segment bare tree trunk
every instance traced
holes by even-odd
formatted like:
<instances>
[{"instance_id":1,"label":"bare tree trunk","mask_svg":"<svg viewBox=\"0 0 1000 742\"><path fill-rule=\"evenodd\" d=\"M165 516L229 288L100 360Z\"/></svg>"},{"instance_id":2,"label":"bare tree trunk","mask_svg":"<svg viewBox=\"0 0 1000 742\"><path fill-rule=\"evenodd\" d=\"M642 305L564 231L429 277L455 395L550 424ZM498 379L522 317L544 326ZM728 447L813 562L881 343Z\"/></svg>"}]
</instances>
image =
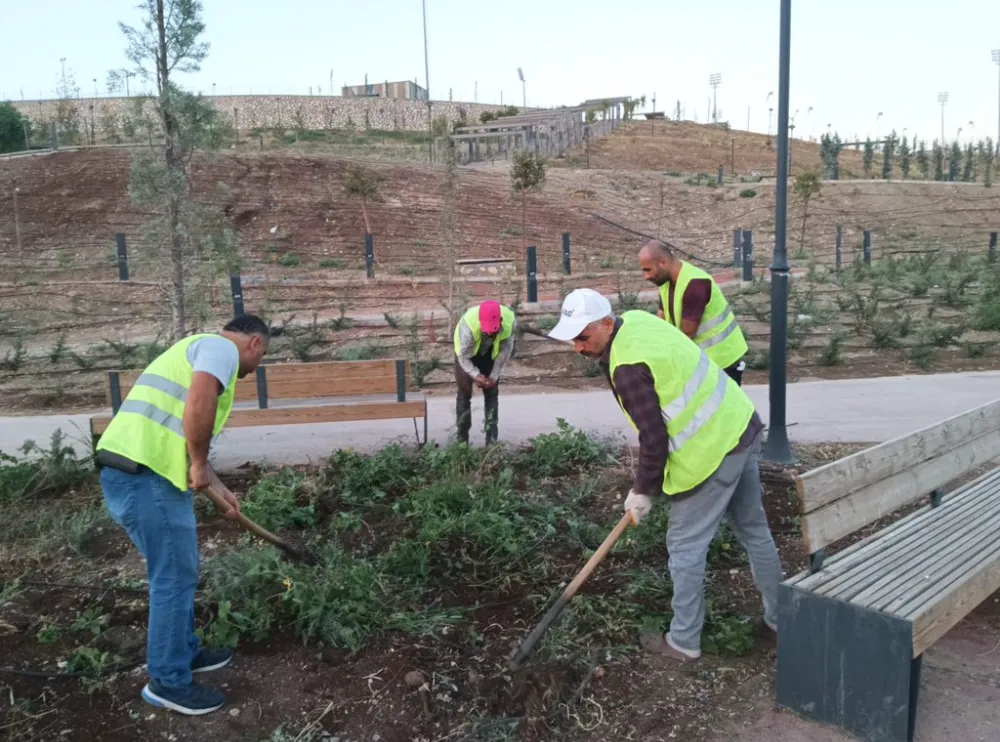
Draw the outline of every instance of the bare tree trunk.
<instances>
[{"instance_id":1,"label":"bare tree trunk","mask_svg":"<svg viewBox=\"0 0 1000 742\"><path fill-rule=\"evenodd\" d=\"M807 221L808 211L808 199L803 202L803 214L802 227L800 239L800 250L804 251L804 243L806 232Z\"/></svg>"},{"instance_id":2,"label":"bare tree trunk","mask_svg":"<svg viewBox=\"0 0 1000 742\"><path fill-rule=\"evenodd\" d=\"M161 117L165 140L164 150L165 162L169 177L170 193L167 200L166 217L171 243L170 251L172 286L172 334L175 342L186 335L185 281L184 268L184 239L180 227L181 195L180 191L185 185L184 170L177 123L172 106L168 64L164 6L163 0L157 0L157 18L158 44L157 77Z\"/></svg>"}]
</instances>

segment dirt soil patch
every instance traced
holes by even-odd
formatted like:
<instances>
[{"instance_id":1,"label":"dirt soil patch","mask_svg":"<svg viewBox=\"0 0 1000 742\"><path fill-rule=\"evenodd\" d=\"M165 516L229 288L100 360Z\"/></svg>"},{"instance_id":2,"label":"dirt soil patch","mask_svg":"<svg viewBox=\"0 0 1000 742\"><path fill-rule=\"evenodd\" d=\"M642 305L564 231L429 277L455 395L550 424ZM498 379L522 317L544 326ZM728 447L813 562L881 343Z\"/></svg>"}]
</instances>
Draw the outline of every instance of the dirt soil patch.
<instances>
[{"instance_id":1,"label":"dirt soil patch","mask_svg":"<svg viewBox=\"0 0 1000 742\"><path fill-rule=\"evenodd\" d=\"M535 439L526 449L427 449L416 455L392 447L370 458L340 453L317 470L248 471L230 483L254 518L321 553L321 567L297 567L216 517L206 501L197 503L203 568L196 623L208 643L239 645L232 666L200 680L219 684L228 696L226 709L196 720L152 708L141 701L147 605L144 564L121 530L103 514L99 489L85 473L66 479L72 469L63 461L59 482L47 468L48 490L20 490L22 507L4 507L0 543L0 657L0 727L10 740L51 740L88 733L108 742L150 738L185 740L505 740L704 739L745 719L754 689L773 678L774 648L758 637L759 602L743 552L725 528L713 542L709 557L709 606L702 663L687 669L642 654L636 645L639 629L668 625L670 592L662 540L669 509L659 507L641 527L626 534L519 672L510 672L506 661L547 607L548 602L583 563L618 517L634 454L568 429ZM762 474L769 517L788 575L805 566L790 472L766 468ZM841 457L862 446L834 444L796 449L801 471ZM6 498L17 480L13 465L4 468ZM1000 628L1000 614L987 606L981 617Z\"/></svg>"}]
</instances>

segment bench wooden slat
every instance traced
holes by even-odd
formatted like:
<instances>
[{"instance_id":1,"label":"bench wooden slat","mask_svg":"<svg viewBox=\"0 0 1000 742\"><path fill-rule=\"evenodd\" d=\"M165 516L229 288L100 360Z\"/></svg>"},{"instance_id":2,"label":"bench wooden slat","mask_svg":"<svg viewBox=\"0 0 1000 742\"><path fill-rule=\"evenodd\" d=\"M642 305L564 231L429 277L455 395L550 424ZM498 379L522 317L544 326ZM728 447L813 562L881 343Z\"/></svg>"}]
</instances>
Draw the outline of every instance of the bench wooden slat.
<instances>
[{"instance_id":1,"label":"bench wooden slat","mask_svg":"<svg viewBox=\"0 0 1000 742\"><path fill-rule=\"evenodd\" d=\"M268 364L264 366L267 379L268 399L284 399L351 396L370 394L388 394L397 392L396 358L354 362L342 361ZM236 402L257 401L257 383L255 374L237 381L235 398ZM118 372L122 400L126 396L143 371L132 370ZM110 380L107 391L109 404L111 404ZM406 361L406 376L409 380L409 362Z\"/></svg>"},{"instance_id":2,"label":"bench wooden slat","mask_svg":"<svg viewBox=\"0 0 1000 742\"><path fill-rule=\"evenodd\" d=\"M276 408L261 410L244 410L234 411L227 422L226 428L237 427L298 424L303 423L320 423L424 417L426 404L424 400L401 402L385 402L325 405L310 407Z\"/></svg>"},{"instance_id":3,"label":"bench wooden slat","mask_svg":"<svg viewBox=\"0 0 1000 742\"><path fill-rule=\"evenodd\" d=\"M838 555L815 576L808 588L832 598L851 599L887 571L897 568L900 563L910 563L928 549L926 541L949 541L954 535L975 527L984 515L983 498L990 488L1000 487L1000 468L979 481L972 483L945 498L939 508L932 512L929 506L918 511L902 527L886 529L878 533L878 538L869 550L860 550L844 559Z\"/></svg>"},{"instance_id":4,"label":"bench wooden slat","mask_svg":"<svg viewBox=\"0 0 1000 742\"><path fill-rule=\"evenodd\" d=\"M852 494L835 501L820 509L801 517L803 536L810 554L817 551L942 486L961 474L1000 455L1000 430L995 430L956 447L949 455L925 461L908 470L899 472L891 477L855 490Z\"/></svg>"},{"instance_id":5,"label":"bench wooden slat","mask_svg":"<svg viewBox=\"0 0 1000 742\"><path fill-rule=\"evenodd\" d=\"M1000 540L995 539L975 555L976 559L965 561L966 569L954 572L952 581L934 593L924 596L922 601L904 606L903 610L913 623L914 657L918 656L932 645L988 597L1000 589Z\"/></svg>"},{"instance_id":6,"label":"bench wooden slat","mask_svg":"<svg viewBox=\"0 0 1000 742\"><path fill-rule=\"evenodd\" d=\"M966 441L1000 429L1000 399L914 432L866 449L796 477L801 513L806 514L850 495L860 489L879 484L933 458L941 457L941 463L934 470L943 484L965 471L961 464L945 454L962 446ZM934 489L938 484L915 492L916 496Z\"/></svg>"},{"instance_id":7,"label":"bench wooden slat","mask_svg":"<svg viewBox=\"0 0 1000 742\"><path fill-rule=\"evenodd\" d=\"M424 418L426 413L426 398L419 394L406 402L390 401L376 401L330 404L321 404L305 407L273 407L265 410L253 409L234 409L226 423L226 428L259 425L275 425L316 422L330 422L414 418ZM91 417L91 431L93 435L103 434L112 420L112 415Z\"/></svg>"},{"instance_id":8,"label":"bench wooden slat","mask_svg":"<svg viewBox=\"0 0 1000 742\"><path fill-rule=\"evenodd\" d=\"M828 560L822 570L814 574L802 572L785 580L788 584L810 590L818 590L823 586L853 572L858 564L866 562L885 548L901 540L910 538L913 530L919 531L933 527L933 522L922 518L929 508L925 508L914 512L883 529L837 553ZM1000 486L1000 469L994 469L982 475L966 486L982 485ZM945 501L959 493L946 496Z\"/></svg>"},{"instance_id":9,"label":"bench wooden slat","mask_svg":"<svg viewBox=\"0 0 1000 742\"><path fill-rule=\"evenodd\" d=\"M961 563L965 553L978 551L984 540L995 540L998 510L984 515L984 522L955 532L942 533L940 543L927 545L924 549L914 548L908 559L891 569L886 568L885 574L861 592L851 598L849 602L896 615L899 608L923 593L934 588L944 576ZM935 512L926 514L929 519L938 519L948 517ZM941 549L941 544L948 544L946 549Z\"/></svg>"}]
</instances>

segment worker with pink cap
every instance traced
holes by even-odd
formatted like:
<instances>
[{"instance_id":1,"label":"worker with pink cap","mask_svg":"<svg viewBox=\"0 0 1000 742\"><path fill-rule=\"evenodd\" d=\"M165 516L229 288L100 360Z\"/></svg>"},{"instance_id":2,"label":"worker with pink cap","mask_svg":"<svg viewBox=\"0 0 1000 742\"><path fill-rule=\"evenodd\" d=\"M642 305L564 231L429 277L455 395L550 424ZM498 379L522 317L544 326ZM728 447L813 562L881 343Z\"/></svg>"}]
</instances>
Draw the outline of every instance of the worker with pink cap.
<instances>
[{"instance_id":1,"label":"worker with pink cap","mask_svg":"<svg viewBox=\"0 0 1000 742\"><path fill-rule=\"evenodd\" d=\"M489 300L468 309L458 322L455 329L454 340L456 360L455 371L457 386L456 415L457 438L459 442L468 443L471 424L471 401L474 385L483 390L485 411L485 437L487 445L496 442L498 434L498 386L502 369L513 353L515 336L516 318L512 310L496 301Z\"/></svg>"}]
</instances>

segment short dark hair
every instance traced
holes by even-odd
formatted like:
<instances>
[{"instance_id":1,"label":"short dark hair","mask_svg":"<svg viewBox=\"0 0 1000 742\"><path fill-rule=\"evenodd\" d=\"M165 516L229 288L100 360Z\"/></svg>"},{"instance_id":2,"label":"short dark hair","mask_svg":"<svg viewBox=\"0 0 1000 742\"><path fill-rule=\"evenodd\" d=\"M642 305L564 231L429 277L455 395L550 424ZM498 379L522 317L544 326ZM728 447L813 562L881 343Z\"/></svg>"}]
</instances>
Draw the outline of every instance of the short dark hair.
<instances>
[{"instance_id":1,"label":"short dark hair","mask_svg":"<svg viewBox=\"0 0 1000 742\"><path fill-rule=\"evenodd\" d=\"M226 331L250 335L257 334L269 339L270 337L270 329L266 322L258 316L250 314L244 314L233 319L224 326L223 330Z\"/></svg>"}]
</instances>

